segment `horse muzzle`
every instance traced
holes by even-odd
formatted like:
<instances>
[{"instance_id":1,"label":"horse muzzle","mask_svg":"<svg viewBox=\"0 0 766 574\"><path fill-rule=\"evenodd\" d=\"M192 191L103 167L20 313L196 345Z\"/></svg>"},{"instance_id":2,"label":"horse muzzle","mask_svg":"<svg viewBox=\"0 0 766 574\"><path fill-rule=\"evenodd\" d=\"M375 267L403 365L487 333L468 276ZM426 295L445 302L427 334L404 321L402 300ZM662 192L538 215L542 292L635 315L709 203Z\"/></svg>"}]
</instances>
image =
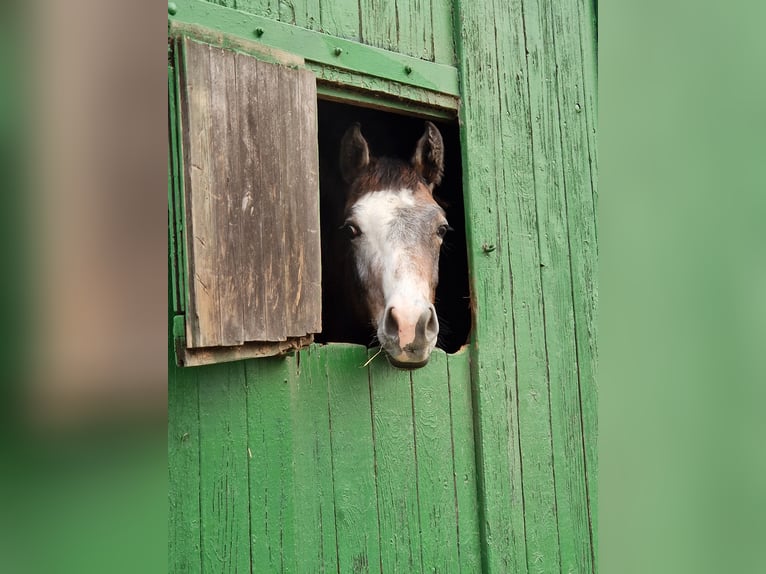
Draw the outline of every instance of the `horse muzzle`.
<instances>
[{"instance_id":1,"label":"horse muzzle","mask_svg":"<svg viewBox=\"0 0 766 574\"><path fill-rule=\"evenodd\" d=\"M415 369L425 366L436 343L439 327L435 309L432 303L422 307L398 307L390 306L386 308L382 324L378 330L378 337L388 357L390 363L395 367L403 369Z\"/></svg>"}]
</instances>

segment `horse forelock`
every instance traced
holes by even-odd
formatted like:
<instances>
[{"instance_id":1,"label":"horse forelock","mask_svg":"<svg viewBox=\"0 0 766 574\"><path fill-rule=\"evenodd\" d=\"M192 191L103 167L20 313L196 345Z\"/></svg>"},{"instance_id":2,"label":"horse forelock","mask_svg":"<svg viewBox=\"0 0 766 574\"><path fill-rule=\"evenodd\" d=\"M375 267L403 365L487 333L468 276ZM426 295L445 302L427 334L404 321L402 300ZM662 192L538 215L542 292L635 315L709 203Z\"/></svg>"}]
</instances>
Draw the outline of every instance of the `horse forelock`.
<instances>
[{"instance_id":1,"label":"horse forelock","mask_svg":"<svg viewBox=\"0 0 766 574\"><path fill-rule=\"evenodd\" d=\"M348 196L347 207L354 205L360 198L369 193L378 191L408 189L414 192L430 192L426 183L410 164L398 159L383 157L378 158L372 158L368 166L356 179L352 184Z\"/></svg>"}]
</instances>

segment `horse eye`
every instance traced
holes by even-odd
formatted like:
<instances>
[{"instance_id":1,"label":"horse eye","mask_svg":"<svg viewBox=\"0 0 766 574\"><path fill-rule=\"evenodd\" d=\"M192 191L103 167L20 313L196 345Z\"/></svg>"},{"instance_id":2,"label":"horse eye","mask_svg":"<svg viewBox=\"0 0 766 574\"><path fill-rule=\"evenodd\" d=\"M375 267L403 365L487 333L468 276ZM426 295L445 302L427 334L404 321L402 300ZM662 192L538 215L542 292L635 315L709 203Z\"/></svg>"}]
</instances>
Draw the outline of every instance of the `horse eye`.
<instances>
[{"instance_id":1,"label":"horse eye","mask_svg":"<svg viewBox=\"0 0 766 574\"><path fill-rule=\"evenodd\" d=\"M448 231L452 231L453 229L448 224L444 224L439 226L437 233L440 238L444 238L444 237Z\"/></svg>"},{"instance_id":2,"label":"horse eye","mask_svg":"<svg viewBox=\"0 0 766 574\"><path fill-rule=\"evenodd\" d=\"M357 228L354 224L346 222L340 229L348 239L354 239L360 236L361 232L358 227Z\"/></svg>"}]
</instances>

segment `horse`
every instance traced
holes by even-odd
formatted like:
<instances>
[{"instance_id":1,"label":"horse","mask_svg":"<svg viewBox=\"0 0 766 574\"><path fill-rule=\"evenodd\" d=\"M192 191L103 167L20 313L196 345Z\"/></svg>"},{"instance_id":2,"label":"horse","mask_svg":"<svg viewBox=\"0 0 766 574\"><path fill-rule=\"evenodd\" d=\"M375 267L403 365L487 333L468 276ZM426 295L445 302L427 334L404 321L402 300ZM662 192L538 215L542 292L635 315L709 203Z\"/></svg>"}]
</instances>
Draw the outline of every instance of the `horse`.
<instances>
[{"instance_id":1,"label":"horse","mask_svg":"<svg viewBox=\"0 0 766 574\"><path fill-rule=\"evenodd\" d=\"M352 318L358 329L372 331L391 364L396 368L413 369L426 365L437 342L439 323L434 303L439 274L439 256L444 237L450 229L444 210L434 197L434 189L441 182L444 171L444 148L442 136L433 123L425 121L425 131L419 139L409 162L385 156L377 157L372 155L359 123L351 124L340 141L339 170L346 189L337 204L342 207L339 230L339 251L342 269L337 279L349 286L348 297Z\"/></svg>"}]
</instances>

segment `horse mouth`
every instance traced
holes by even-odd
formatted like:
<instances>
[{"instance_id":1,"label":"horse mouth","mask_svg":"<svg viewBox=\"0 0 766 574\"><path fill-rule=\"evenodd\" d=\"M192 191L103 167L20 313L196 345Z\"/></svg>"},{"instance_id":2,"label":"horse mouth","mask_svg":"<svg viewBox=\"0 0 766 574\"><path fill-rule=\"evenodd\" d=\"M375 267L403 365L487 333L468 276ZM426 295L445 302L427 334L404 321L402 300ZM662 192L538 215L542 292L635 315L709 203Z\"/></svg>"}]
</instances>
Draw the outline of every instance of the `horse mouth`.
<instances>
[{"instance_id":1,"label":"horse mouth","mask_svg":"<svg viewBox=\"0 0 766 574\"><path fill-rule=\"evenodd\" d=\"M412 370L424 367L429 361L430 357L431 356L427 356L423 359L418 361L402 361L395 358L390 354L386 352L387 359L392 366L399 369L408 370Z\"/></svg>"}]
</instances>

